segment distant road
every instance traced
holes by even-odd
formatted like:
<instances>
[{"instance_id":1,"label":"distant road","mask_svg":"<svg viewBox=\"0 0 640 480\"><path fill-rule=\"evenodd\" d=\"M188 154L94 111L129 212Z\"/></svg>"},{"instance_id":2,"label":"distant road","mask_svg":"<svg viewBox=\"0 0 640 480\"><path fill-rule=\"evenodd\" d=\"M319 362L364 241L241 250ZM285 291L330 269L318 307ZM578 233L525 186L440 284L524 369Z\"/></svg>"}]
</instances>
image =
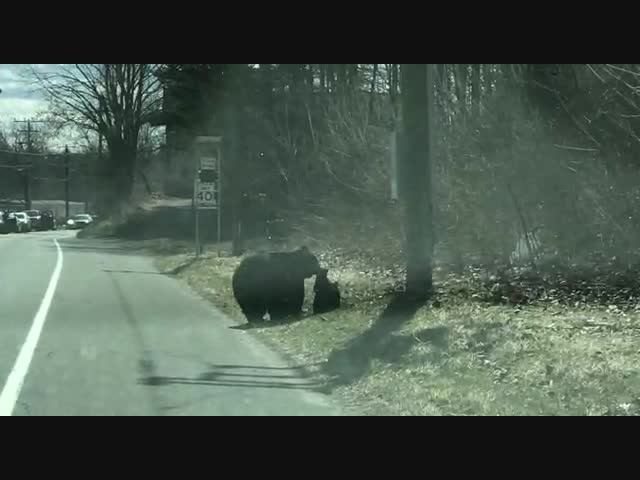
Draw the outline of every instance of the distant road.
<instances>
[{"instance_id":1,"label":"distant road","mask_svg":"<svg viewBox=\"0 0 640 480\"><path fill-rule=\"evenodd\" d=\"M32 208L39 210L51 210L55 212L56 217L63 218L65 214L65 200L32 200ZM5 208L10 207L16 209L20 209L24 208L24 203L20 201L0 199L0 208ZM82 202L69 202L70 216L85 212L85 204Z\"/></svg>"},{"instance_id":2,"label":"distant road","mask_svg":"<svg viewBox=\"0 0 640 480\"><path fill-rule=\"evenodd\" d=\"M0 415L331 415L340 413L328 397L316 391L316 386L247 332L235 329L232 322L177 281L156 271L151 258L143 256L134 243L76 239L74 232L52 232L0 236L0 405Z\"/></svg>"},{"instance_id":3,"label":"distant road","mask_svg":"<svg viewBox=\"0 0 640 480\"><path fill-rule=\"evenodd\" d=\"M63 218L65 215L65 204L64 200L32 200L32 208L39 210L50 210L54 211L57 218ZM82 213L85 213L85 204L82 202L69 202L69 215L71 216Z\"/></svg>"}]
</instances>

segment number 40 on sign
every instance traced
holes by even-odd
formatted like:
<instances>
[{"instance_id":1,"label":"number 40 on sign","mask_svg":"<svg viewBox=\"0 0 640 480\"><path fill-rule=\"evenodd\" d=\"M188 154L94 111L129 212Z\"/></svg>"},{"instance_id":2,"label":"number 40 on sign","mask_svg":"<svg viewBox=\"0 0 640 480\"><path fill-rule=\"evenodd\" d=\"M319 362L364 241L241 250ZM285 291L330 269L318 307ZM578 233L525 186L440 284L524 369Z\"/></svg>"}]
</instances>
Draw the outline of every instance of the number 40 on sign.
<instances>
[{"instance_id":1,"label":"number 40 on sign","mask_svg":"<svg viewBox=\"0 0 640 480\"><path fill-rule=\"evenodd\" d=\"M197 207L201 209L213 209L217 207L217 198L216 185L213 183L208 183L196 182L196 193L195 198Z\"/></svg>"}]
</instances>

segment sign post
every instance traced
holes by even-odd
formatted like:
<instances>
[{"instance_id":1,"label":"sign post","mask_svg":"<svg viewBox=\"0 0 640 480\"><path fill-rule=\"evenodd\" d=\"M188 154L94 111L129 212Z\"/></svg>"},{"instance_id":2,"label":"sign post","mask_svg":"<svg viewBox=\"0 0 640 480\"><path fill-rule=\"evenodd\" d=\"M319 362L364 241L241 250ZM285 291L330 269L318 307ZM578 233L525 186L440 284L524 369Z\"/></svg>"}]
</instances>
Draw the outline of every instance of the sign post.
<instances>
[{"instance_id":1,"label":"sign post","mask_svg":"<svg viewBox=\"0 0 640 480\"><path fill-rule=\"evenodd\" d=\"M199 226L200 222L199 215L199 210L196 204L195 211L195 245L196 257L200 257L199 256L202 252L202 248L200 244L200 237Z\"/></svg>"},{"instance_id":2,"label":"sign post","mask_svg":"<svg viewBox=\"0 0 640 480\"><path fill-rule=\"evenodd\" d=\"M397 159L398 155L398 134L397 130L391 133L390 152L390 168L391 190L391 199L396 202L399 198L398 191L398 163Z\"/></svg>"},{"instance_id":3,"label":"sign post","mask_svg":"<svg viewBox=\"0 0 640 480\"><path fill-rule=\"evenodd\" d=\"M195 238L196 256L199 256L203 251L200 236L199 214L200 210L216 210L217 214L217 236L218 244L221 244L221 183L222 137L217 137L208 136L204 137L197 137L195 141L196 161L196 174L194 184L195 232Z\"/></svg>"}]
</instances>

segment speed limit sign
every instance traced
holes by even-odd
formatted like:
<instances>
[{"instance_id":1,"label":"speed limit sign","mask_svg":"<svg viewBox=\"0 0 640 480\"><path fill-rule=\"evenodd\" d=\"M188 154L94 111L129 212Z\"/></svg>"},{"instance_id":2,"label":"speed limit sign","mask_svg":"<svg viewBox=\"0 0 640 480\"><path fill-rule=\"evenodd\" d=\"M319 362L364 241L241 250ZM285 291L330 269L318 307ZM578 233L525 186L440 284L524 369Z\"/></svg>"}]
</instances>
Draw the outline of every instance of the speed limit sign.
<instances>
[{"instance_id":1,"label":"speed limit sign","mask_svg":"<svg viewBox=\"0 0 640 480\"><path fill-rule=\"evenodd\" d=\"M216 183L207 183L196 181L195 196L195 201L197 208L202 209L213 209L217 208L217 198Z\"/></svg>"},{"instance_id":2,"label":"speed limit sign","mask_svg":"<svg viewBox=\"0 0 640 480\"><path fill-rule=\"evenodd\" d=\"M217 243L221 245L222 236L221 211L223 207L222 192L222 148L223 138L219 136L204 136L195 138L192 152L194 161L194 192L193 204L195 229L195 245L196 257L204 252L200 236L201 210L216 210L217 224ZM207 215L203 218L208 222L212 215Z\"/></svg>"}]
</instances>

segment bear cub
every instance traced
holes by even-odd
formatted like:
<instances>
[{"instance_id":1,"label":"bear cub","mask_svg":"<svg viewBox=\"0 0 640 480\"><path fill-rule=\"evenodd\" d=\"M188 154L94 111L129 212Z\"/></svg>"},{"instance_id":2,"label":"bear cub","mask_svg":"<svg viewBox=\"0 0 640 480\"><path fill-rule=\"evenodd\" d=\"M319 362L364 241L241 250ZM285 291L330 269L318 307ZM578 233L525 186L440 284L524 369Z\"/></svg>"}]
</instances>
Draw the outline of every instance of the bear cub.
<instances>
[{"instance_id":1,"label":"bear cub","mask_svg":"<svg viewBox=\"0 0 640 480\"><path fill-rule=\"evenodd\" d=\"M313 311L316 315L333 311L339 308L341 303L341 296L338 284L337 282L330 282L328 278L328 269L321 269L317 275L314 287L315 295L313 305Z\"/></svg>"}]
</instances>

